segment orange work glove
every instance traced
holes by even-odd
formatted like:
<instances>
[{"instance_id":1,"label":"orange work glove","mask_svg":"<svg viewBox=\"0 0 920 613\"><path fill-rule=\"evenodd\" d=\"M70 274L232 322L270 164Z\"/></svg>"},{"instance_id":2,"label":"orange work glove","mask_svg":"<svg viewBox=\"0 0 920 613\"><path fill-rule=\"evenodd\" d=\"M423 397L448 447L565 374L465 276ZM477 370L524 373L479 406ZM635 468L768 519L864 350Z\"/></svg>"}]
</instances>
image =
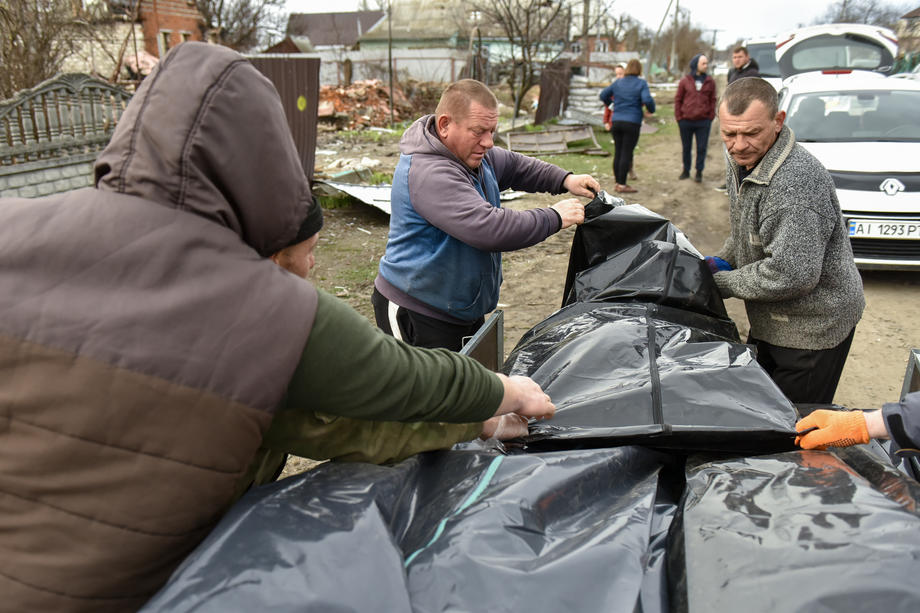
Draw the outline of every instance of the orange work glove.
<instances>
[{"instance_id":1,"label":"orange work glove","mask_svg":"<svg viewBox=\"0 0 920 613\"><path fill-rule=\"evenodd\" d=\"M796 423L796 432L803 432L809 429L814 429L808 433L795 437L795 443L804 449L814 449L825 450L828 446L843 447L868 443L869 437L865 417L862 411L817 410Z\"/></svg>"}]
</instances>

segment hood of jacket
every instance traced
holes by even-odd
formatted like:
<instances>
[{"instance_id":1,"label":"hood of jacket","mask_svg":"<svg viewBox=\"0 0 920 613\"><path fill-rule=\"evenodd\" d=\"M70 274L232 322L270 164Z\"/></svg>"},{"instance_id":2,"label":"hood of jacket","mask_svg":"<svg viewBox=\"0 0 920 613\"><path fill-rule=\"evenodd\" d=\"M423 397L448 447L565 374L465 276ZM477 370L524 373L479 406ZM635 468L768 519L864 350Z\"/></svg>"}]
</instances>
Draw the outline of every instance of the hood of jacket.
<instances>
[{"instance_id":1,"label":"hood of jacket","mask_svg":"<svg viewBox=\"0 0 920 613\"><path fill-rule=\"evenodd\" d=\"M172 50L139 87L134 100L122 116L110 142L95 163L96 188L139 197L172 208L190 211L234 231L263 257L294 243L312 205L310 186L295 148L279 97L273 85L249 61L228 48L188 41Z\"/></svg>"},{"instance_id":2,"label":"hood of jacket","mask_svg":"<svg viewBox=\"0 0 920 613\"><path fill-rule=\"evenodd\" d=\"M130 102L114 138L96 163L98 186L35 199L0 199L0 413L4 418L0 460L0 487L5 505L0 513L0 584L1 610L105 613L138 610L219 519L239 493L240 482L295 374L316 315L317 295L311 284L262 256L294 240L312 200L274 88L242 56L219 46L184 43L168 54Z\"/></svg>"},{"instance_id":3,"label":"hood of jacket","mask_svg":"<svg viewBox=\"0 0 920 613\"><path fill-rule=\"evenodd\" d=\"M690 69L689 74L696 79L704 79L706 74L704 72L701 76L698 72L698 64L701 57L703 57L703 54L697 54L690 60L689 67Z\"/></svg>"},{"instance_id":4,"label":"hood of jacket","mask_svg":"<svg viewBox=\"0 0 920 613\"><path fill-rule=\"evenodd\" d=\"M399 144L400 153L404 155L427 154L434 154L444 156L456 161L462 163L447 147L440 139L435 130L436 115L430 114L422 117L415 121L404 133Z\"/></svg>"}]
</instances>

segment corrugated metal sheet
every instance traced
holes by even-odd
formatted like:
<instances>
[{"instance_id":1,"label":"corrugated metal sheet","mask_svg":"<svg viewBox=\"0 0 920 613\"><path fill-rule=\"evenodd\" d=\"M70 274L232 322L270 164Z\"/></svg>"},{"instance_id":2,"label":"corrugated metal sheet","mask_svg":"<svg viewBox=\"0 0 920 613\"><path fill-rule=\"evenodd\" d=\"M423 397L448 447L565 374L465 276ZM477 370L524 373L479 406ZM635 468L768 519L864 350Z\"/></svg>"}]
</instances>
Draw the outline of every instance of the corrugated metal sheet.
<instances>
[{"instance_id":1,"label":"corrugated metal sheet","mask_svg":"<svg viewBox=\"0 0 920 613\"><path fill-rule=\"evenodd\" d=\"M319 95L319 80L320 58L291 54L248 56L250 60L260 72L270 79L278 91L286 114L293 138L302 162L305 173L312 181L314 165L317 128L317 115Z\"/></svg>"}]
</instances>

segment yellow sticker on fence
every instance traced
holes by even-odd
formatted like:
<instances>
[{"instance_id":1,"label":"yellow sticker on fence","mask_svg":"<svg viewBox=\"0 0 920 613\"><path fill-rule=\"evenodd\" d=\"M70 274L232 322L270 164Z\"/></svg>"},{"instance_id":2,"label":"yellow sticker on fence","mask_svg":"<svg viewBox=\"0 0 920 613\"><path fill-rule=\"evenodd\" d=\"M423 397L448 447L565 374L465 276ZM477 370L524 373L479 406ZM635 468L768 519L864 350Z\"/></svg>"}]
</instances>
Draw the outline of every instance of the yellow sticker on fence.
<instances>
[{"instance_id":1,"label":"yellow sticker on fence","mask_svg":"<svg viewBox=\"0 0 920 613\"><path fill-rule=\"evenodd\" d=\"M297 102L297 106L298 110L302 112L306 109L307 103L306 97L302 95L298 97Z\"/></svg>"}]
</instances>

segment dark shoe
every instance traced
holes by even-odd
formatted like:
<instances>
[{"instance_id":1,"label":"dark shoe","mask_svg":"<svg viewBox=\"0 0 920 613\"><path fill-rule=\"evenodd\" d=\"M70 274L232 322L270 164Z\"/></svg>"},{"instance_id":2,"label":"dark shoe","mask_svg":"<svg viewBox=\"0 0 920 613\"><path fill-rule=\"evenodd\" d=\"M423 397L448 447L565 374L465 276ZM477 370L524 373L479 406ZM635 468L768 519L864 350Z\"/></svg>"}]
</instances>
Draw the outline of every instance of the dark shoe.
<instances>
[{"instance_id":1,"label":"dark shoe","mask_svg":"<svg viewBox=\"0 0 920 613\"><path fill-rule=\"evenodd\" d=\"M688 179L690 176L689 171L685 170L679 175L678 179L681 180Z\"/></svg>"},{"instance_id":2,"label":"dark shoe","mask_svg":"<svg viewBox=\"0 0 920 613\"><path fill-rule=\"evenodd\" d=\"M726 192L727 190L727 186L724 182L723 184L715 188L716 191L722 192Z\"/></svg>"},{"instance_id":3,"label":"dark shoe","mask_svg":"<svg viewBox=\"0 0 920 613\"><path fill-rule=\"evenodd\" d=\"M695 178L695 182L700 183L702 182L702 170L697 170Z\"/></svg>"}]
</instances>

